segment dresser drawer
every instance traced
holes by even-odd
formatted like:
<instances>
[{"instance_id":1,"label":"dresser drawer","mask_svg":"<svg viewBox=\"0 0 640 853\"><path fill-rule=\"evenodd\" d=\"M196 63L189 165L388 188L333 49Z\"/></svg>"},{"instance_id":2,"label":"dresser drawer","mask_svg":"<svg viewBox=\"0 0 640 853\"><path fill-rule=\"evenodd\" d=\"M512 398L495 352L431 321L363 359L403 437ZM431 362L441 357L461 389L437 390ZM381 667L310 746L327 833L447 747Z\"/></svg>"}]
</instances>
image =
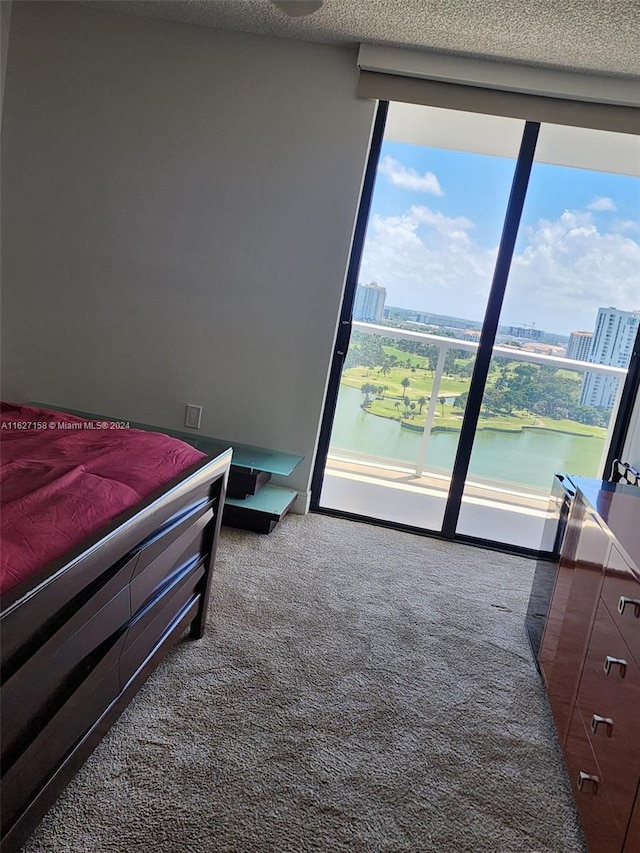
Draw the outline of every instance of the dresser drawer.
<instances>
[{"instance_id":1,"label":"dresser drawer","mask_svg":"<svg viewBox=\"0 0 640 853\"><path fill-rule=\"evenodd\" d=\"M182 612L188 605L199 602L201 590L201 582L205 574L203 559L194 558L179 569L157 597L138 613L128 625L120 665L121 688L124 688L151 654L158 641L169 629L177 614Z\"/></svg>"},{"instance_id":2,"label":"dresser drawer","mask_svg":"<svg viewBox=\"0 0 640 853\"><path fill-rule=\"evenodd\" d=\"M597 611L583 669L577 696L577 704L590 716L593 712L605 717L615 717L615 726L627 738L636 760L640 758L640 747L638 735L638 724L640 704L640 668L632 656L605 604L601 601Z\"/></svg>"},{"instance_id":3,"label":"dresser drawer","mask_svg":"<svg viewBox=\"0 0 640 853\"><path fill-rule=\"evenodd\" d=\"M159 554L148 554L146 550L142 552L135 574L130 584L131 600L131 611L134 616L140 609L153 600L175 572L176 564L182 566L206 555L206 542L207 526L214 518L214 509L210 508L196 515L187 517L168 534L159 539L164 548ZM154 548L158 548L155 541Z\"/></svg>"},{"instance_id":4,"label":"dresser drawer","mask_svg":"<svg viewBox=\"0 0 640 853\"><path fill-rule=\"evenodd\" d=\"M37 736L25 745L24 751L15 757L10 766L3 764L3 775L1 785L2 813L2 834L4 835L77 744L97 722L120 692L118 662L124 639L124 633L110 640L108 648L101 647L99 660L94 661L75 691L54 714Z\"/></svg>"},{"instance_id":5,"label":"dresser drawer","mask_svg":"<svg viewBox=\"0 0 640 853\"><path fill-rule=\"evenodd\" d=\"M640 667L640 582L630 566L617 548L614 545L611 549L601 596L618 629L636 662Z\"/></svg>"},{"instance_id":6,"label":"dresser drawer","mask_svg":"<svg viewBox=\"0 0 640 853\"><path fill-rule=\"evenodd\" d=\"M618 853L622 847L626 827L621 827L616 820L606 781L591 746L589 736L584 724L579 710L575 709L573 714L565 747L565 759L573 792L588 842L589 853Z\"/></svg>"},{"instance_id":7,"label":"dresser drawer","mask_svg":"<svg viewBox=\"0 0 640 853\"><path fill-rule=\"evenodd\" d=\"M634 743L620 731L615 715L611 718L605 718L601 715L589 713L577 706L602 778L604 782L616 822L621 829L626 829L633 807L640 771L639 760L633 758Z\"/></svg>"},{"instance_id":8,"label":"dresser drawer","mask_svg":"<svg viewBox=\"0 0 640 853\"><path fill-rule=\"evenodd\" d=\"M601 601L598 608L577 696L577 703L589 740L607 789L618 825L622 828L626 828L633 805L640 768L640 740L638 736L638 722L640 711L640 669L632 657L605 604Z\"/></svg>"},{"instance_id":9,"label":"dresser drawer","mask_svg":"<svg viewBox=\"0 0 640 853\"><path fill-rule=\"evenodd\" d=\"M599 525L593 513L580 501L576 501L570 513L562 556L542 641L539 660L560 742L564 743L569 729L581 667L600 593L604 574L602 568L610 549L609 537Z\"/></svg>"},{"instance_id":10,"label":"dresser drawer","mask_svg":"<svg viewBox=\"0 0 640 853\"><path fill-rule=\"evenodd\" d=\"M71 694L77 686L85 661L95 654L102 644L117 635L130 618L129 590L125 588L120 590L100 608L101 595L95 595L95 614L88 619L89 605L80 609L80 615L86 619L84 625L74 616L3 684L0 704L2 724L1 733L3 764L6 757L24 732L29 731L31 735L45 726L67 695ZM117 590L120 584L115 577L113 588ZM78 629L70 632L69 627Z\"/></svg>"}]
</instances>

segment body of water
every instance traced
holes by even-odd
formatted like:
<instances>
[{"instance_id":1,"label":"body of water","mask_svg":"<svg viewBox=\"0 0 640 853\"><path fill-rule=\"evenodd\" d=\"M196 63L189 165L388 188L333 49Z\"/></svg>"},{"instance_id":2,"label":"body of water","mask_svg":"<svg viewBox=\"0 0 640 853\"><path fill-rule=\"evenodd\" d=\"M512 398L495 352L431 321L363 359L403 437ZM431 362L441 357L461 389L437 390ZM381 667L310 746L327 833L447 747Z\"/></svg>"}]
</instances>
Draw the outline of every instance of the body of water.
<instances>
[{"instance_id":1,"label":"body of water","mask_svg":"<svg viewBox=\"0 0 640 853\"><path fill-rule=\"evenodd\" d=\"M485 429L476 434L469 472L473 478L527 486L548 491L555 471L562 471L585 476L597 476L604 445L604 438L577 436L543 430L529 429L516 433L499 432ZM352 452L356 458L368 457L415 466L423 433L400 428L399 422L365 413L361 408L362 393L357 389L341 385L331 440L331 451L348 456ZM451 474L460 433L445 432L433 432L430 439L427 457L427 469Z\"/></svg>"}]
</instances>

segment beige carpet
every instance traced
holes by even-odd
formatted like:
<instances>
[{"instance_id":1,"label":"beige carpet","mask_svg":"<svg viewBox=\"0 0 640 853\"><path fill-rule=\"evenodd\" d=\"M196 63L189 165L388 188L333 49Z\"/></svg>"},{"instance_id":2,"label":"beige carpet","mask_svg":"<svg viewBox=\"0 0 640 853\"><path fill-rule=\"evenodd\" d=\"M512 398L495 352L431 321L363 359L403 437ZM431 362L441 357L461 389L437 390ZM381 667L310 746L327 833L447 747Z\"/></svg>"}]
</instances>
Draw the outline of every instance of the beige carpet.
<instances>
[{"instance_id":1,"label":"beige carpet","mask_svg":"<svg viewBox=\"0 0 640 853\"><path fill-rule=\"evenodd\" d=\"M317 515L287 518L269 537L223 528L208 634L201 642L183 641L145 686L25 846L27 853L284 853L359 851L363 853L533 853L585 850L541 684L530 657L523 622L534 565L532 561Z\"/></svg>"}]
</instances>

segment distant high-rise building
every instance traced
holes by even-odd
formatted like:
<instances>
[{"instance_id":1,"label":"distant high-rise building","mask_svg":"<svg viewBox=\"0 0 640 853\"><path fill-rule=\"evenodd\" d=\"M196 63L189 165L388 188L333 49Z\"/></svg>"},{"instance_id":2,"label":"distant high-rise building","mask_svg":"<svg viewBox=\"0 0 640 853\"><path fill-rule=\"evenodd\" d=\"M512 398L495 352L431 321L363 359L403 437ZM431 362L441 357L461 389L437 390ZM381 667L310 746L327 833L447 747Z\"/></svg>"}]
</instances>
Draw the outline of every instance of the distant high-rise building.
<instances>
[{"instance_id":1,"label":"distant high-rise building","mask_svg":"<svg viewBox=\"0 0 640 853\"><path fill-rule=\"evenodd\" d=\"M583 331L573 331L570 335L566 351L566 357L570 359L581 361L588 361L591 344L593 337L593 332Z\"/></svg>"},{"instance_id":2,"label":"distant high-rise building","mask_svg":"<svg viewBox=\"0 0 640 853\"><path fill-rule=\"evenodd\" d=\"M513 337L518 338L538 341L541 340L543 332L540 330L536 329L532 326L524 326L520 327L512 326L508 326L508 334Z\"/></svg>"},{"instance_id":3,"label":"distant high-rise building","mask_svg":"<svg viewBox=\"0 0 640 853\"><path fill-rule=\"evenodd\" d=\"M353 320L360 321L379 323L382 319L386 297L386 288L377 284L375 281L368 284L357 284L353 313Z\"/></svg>"},{"instance_id":4,"label":"distant high-rise building","mask_svg":"<svg viewBox=\"0 0 640 853\"><path fill-rule=\"evenodd\" d=\"M600 308L598 314L587 361L592 363L627 368L629 364L633 345L640 323L640 311L624 311L613 308ZM619 383L618 377L604 376L585 372L579 404L585 405L612 408L614 403Z\"/></svg>"}]
</instances>

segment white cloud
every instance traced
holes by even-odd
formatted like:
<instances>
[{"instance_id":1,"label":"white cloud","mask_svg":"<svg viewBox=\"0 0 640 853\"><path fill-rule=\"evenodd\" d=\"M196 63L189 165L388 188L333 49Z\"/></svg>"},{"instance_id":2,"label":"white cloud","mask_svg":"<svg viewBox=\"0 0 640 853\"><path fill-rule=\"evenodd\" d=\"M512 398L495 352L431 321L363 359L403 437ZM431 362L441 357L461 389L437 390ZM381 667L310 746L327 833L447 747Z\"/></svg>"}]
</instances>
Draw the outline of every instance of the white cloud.
<instances>
[{"instance_id":1,"label":"white cloud","mask_svg":"<svg viewBox=\"0 0 640 853\"><path fill-rule=\"evenodd\" d=\"M589 212L565 211L557 221L541 220L526 232L528 244L522 253L514 257L505 311L518 310L525 313L524 321L537 316L545 318L536 325L550 330L569 331L576 328L593 328L598 307L611 305L623 310L634 310L640 302L640 245L634 240L619 233L601 232Z\"/></svg>"},{"instance_id":2,"label":"white cloud","mask_svg":"<svg viewBox=\"0 0 640 853\"><path fill-rule=\"evenodd\" d=\"M495 250L482 249L473 242L468 233L474 224L464 217L449 217L425 207L413 207L403 216L385 217L375 214L370 223L362 264L362 278L377 281L387 287L389 304L411 307L421 310L472 317L482 316L495 259Z\"/></svg>"},{"instance_id":3,"label":"white cloud","mask_svg":"<svg viewBox=\"0 0 640 853\"><path fill-rule=\"evenodd\" d=\"M615 231L621 232L636 231L640 231L640 223L637 221L627 219L623 220L617 219L612 223L611 229Z\"/></svg>"},{"instance_id":4,"label":"white cloud","mask_svg":"<svg viewBox=\"0 0 640 853\"><path fill-rule=\"evenodd\" d=\"M425 206L412 206L410 210L410 216L416 223L431 226L441 234L445 235L454 239L467 239L466 232L475 227L474 223L467 218L462 216L456 217L448 217L439 212L435 212Z\"/></svg>"},{"instance_id":5,"label":"white cloud","mask_svg":"<svg viewBox=\"0 0 640 853\"><path fill-rule=\"evenodd\" d=\"M588 209L594 211L616 211L617 207L613 200L608 197L597 197L588 205Z\"/></svg>"},{"instance_id":6,"label":"white cloud","mask_svg":"<svg viewBox=\"0 0 640 853\"><path fill-rule=\"evenodd\" d=\"M540 220L524 232L525 247L514 256L501 322L515 325L536 323L537 328L568 334L573 329L592 329L599 306L613 305L621 309L634 310L640 305L640 244L625 233L599 230L590 211L567 211L555 220ZM422 206L413 206L403 216L385 217L376 214L370 223L362 265L362 279L376 281L388 288L387 304L482 320L497 250L480 246L472 237L473 223L464 217L450 217Z\"/></svg>"},{"instance_id":7,"label":"white cloud","mask_svg":"<svg viewBox=\"0 0 640 853\"><path fill-rule=\"evenodd\" d=\"M421 175L415 170L404 166L393 158L387 155L382 160L379 166L379 172L389 178L392 184L401 188L421 192L428 193L437 196L442 196L443 192L436 176L432 172L427 172Z\"/></svg>"}]
</instances>

